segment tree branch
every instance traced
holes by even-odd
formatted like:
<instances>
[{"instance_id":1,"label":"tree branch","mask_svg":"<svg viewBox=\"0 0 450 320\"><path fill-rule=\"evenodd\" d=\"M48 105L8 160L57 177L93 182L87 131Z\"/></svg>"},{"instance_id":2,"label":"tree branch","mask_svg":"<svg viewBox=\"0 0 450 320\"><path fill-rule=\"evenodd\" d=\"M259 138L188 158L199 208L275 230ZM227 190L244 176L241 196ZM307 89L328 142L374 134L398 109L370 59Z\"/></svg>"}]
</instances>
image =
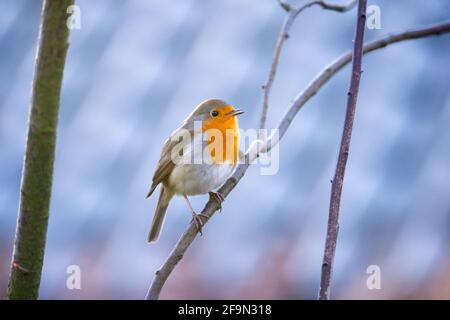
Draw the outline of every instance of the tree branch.
<instances>
[{"instance_id":1,"label":"tree branch","mask_svg":"<svg viewBox=\"0 0 450 320\"><path fill-rule=\"evenodd\" d=\"M348 11L353 8L356 3L356 0L352 0L343 5L329 4L323 1L312 1L302 6L297 9L286 3L279 0L280 6L288 12L278 36L268 77L264 85L262 86L263 90L263 97L262 110L259 127L263 129L266 127L267 118L267 114L269 106L269 98L277 70L281 52L285 42L289 37L290 30L297 16L303 11L311 6L318 5L325 9L340 12Z\"/></svg>"},{"instance_id":2,"label":"tree branch","mask_svg":"<svg viewBox=\"0 0 450 320\"><path fill-rule=\"evenodd\" d=\"M315 76L313 80L297 95L280 122L278 126L279 134L279 140L283 137L298 112L305 104L309 99L313 97L328 80L351 61L352 53L348 52L333 61ZM197 235L197 228L191 223L184 233L183 233L175 246L162 266L156 273L148 292L146 298L150 300L158 299L163 286L171 273ZM365 44L363 51L364 54L380 49L397 42L426 37L433 35L438 35L450 32L450 21L446 21L429 27L393 34ZM246 154L244 163L239 165L234 173L218 191L226 198L244 175L250 164L256 156L258 152L268 152L277 142L270 137L266 144L256 146L257 152L252 149ZM201 212L211 218L218 209L218 205L215 201L210 199Z\"/></svg>"},{"instance_id":3,"label":"tree branch","mask_svg":"<svg viewBox=\"0 0 450 320\"><path fill-rule=\"evenodd\" d=\"M357 1L358 0L351 0L344 4L341 5L337 4L331 4L324 1L311 1L313 2L309 5L318 5L322 7L324 9L331 10L339 12L343 12L347 11L351 9L356 5Z\"/></svg>"},{"instance_id":4,"label":"tree branch","mask_svg":"<svg viewBox=\"0 0 450 320\"><path fill-rule=\"evenodd\" d=\"M294 99L278 126L279 132L279 140L283 137L293 119L306 102L317 93L324 84L334 75L344 67L351 61L352 53L349 51L336 59L329 64L317 74L307 86ZM408 40L417 39L434 35L438 36L450 32L450 20L427 27L416 29L394 34L388 35L380 39L369 42L364 45L363 52L365 54L369 53L395 43ZM268 150L270 150L270 143L268 143Z\"/></svg>"},{"instance_id":5,"label":"tree branch","mask_svg":"<svg viewBox=\"0 0 450 320\"><path fill-rule=\"evenodd\" d=\"M37 299L43 262L49 213L58 116L63 73L68 46L69 31L66 25L67 9L75 0L67 0L59 1L45 0L43 5L37 52L36 66L33 80L27 139L22 178L18 220L16 229L15 242L7 295L7 299Z\"/></svg>"},{"instance_id":6,"label":"tree branch","mask_svg":"<svg viewBox=\"0 0 450 320\"><path fill-rule=\"evenodd\" d=\"M332 183L327 233L322 268L319 296L319 300L328 300L330 297L330 287L332 270L336 247L339 228L339 215L342 190L346 167L349 151L359 89L360 84L363 50L364 32L365 28L367 0L359 0L358 7L356 29L352 59L353 60L352 71L348 95L346 113L339 153L334 176Z\"/></svg>"},{"instance_id":7,"label":"tree branch","mask_svg":"<svg viewBox=\"0 0 450 320\"><path fill-rule=\"evenodd\" d=\"M357 0L350 0L346 2L348 3L342 4L331 4L322 0L317 0L311 1L302 6L297 9L295 8L291 5L281 0L277 0L280 5L286 12L295 11L299 11L297 14L307 8L312 6L317 5L321 6L323 9L335 11L340 12L344 12L349 10L355 6L357 2Z\"/></svg>"}]
</instances>

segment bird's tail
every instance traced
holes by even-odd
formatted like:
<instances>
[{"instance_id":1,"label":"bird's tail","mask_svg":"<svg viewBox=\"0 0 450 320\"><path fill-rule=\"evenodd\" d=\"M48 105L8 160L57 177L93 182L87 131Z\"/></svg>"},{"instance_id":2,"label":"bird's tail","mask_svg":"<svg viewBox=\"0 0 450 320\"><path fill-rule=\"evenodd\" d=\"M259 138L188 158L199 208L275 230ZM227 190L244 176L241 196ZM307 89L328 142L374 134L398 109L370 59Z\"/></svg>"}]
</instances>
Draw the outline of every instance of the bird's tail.
<instances>
[{"instance_id":1,"label":"bird's tail","mask_svg":"<svg viewBox=\"0 0 450 320\"><path fill-rule=\"evenodd\" d=\"M170 201L173 196L173 193L168 191L164 186L161 186L160 194L157 205L155 210L153 219L148 237L148 242L155 242L159 239L165 218L167 209Z\"/></svg>"}]
</instances>

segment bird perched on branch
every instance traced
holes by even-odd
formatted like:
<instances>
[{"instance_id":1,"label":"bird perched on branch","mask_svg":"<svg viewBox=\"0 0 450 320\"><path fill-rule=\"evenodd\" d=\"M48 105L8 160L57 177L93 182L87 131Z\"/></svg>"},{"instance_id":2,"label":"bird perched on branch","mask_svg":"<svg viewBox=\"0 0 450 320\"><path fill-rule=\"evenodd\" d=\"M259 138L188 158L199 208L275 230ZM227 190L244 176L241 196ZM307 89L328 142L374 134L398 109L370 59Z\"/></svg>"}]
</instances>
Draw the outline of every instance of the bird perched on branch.
<instances>
[{"instance_id":1,"label":"bird perched on branch","mask_svg":"<svg viewBox=\"0 0 450 320\"><path fill-rule=\"evenodd\" d=\"M161 184L160 193L148 237L148 242L155 242L159 238L170 200L176 195L183 196L192 215L192 220L201 234L202 232L202 214L196 214L187 196L207 194L221 205L223 198L219 193L214 191L221 186L232 173L237 165L239 153L239 129L237 115L242 114L242 110L236 109L231 105L219 99L209 99L199 104L194 110L184 121L181 126L172 133L163 146L160 159L152 179L152 184L147 198L151 196L159 184Z\"/></svg>"}]
</instances>

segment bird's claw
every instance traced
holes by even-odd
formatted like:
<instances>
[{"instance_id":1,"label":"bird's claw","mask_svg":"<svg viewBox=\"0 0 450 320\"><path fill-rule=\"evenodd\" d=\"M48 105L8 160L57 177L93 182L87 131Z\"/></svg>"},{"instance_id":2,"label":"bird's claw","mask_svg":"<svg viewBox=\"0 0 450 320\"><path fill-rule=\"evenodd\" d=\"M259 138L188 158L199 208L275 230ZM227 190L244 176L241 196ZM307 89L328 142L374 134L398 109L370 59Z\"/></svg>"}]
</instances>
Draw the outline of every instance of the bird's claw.
<instances>
[{"instance_id":1,"label":"bird's claw","mask_svg":"<svg viewBox=\"0 0 450 320\"><path fill-rule=\"evenodd\" d=\"M224 201L224 197L218 192L209 192L210 198L214 200L218 205L219 212L223 211L222 210L222 202Z\"/></svg>"},{"instance_id":2,"label":"bird's claw","mask_svg":"<svg viewBox=\"0 0 450 320\"><path fill-rule=\"evenodd\" d=\"M202 217L206 219L206 220L210 218L207 215L203 214L198 214L194 213L192 214L192 218L190 222L190 223L194 222L198 232L202 235L202 229L204 224L201 219Z\"/></svg>"}]
</instances>

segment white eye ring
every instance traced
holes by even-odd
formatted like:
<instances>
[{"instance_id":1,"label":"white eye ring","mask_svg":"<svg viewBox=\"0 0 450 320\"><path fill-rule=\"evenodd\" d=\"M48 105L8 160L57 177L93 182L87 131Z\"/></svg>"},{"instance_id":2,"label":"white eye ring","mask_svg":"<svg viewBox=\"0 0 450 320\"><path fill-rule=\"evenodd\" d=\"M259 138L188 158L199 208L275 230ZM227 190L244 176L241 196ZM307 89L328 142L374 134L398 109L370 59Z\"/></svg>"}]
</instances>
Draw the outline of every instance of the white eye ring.
<instances>
[{"instance_id":1,"label":"white eye ring","mask_svg":"<svg viewBox=\"0 0 450 320\"><path fill-rule=\"evenodd\" d=\"M220 113L216 110L212 110L210 113L211 116L213 117L217 117L219 114Z\"/></svg>"}]
</instances>

